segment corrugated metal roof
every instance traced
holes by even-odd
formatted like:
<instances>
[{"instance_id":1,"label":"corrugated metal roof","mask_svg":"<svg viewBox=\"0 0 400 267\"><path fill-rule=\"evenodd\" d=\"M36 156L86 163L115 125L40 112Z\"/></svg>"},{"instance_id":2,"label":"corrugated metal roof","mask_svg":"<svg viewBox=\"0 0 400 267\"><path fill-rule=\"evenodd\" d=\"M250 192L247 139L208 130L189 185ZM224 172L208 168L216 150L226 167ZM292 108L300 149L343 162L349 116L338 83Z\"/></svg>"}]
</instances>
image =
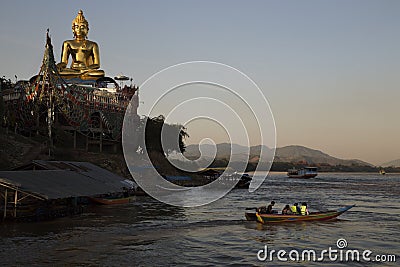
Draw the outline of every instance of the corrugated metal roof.
<instances>
[{"instance_id":1,"label":"corrugated metal roof","mask_svg":"<svg viewBox=\"0 0 400 267\"><path fill-rule=\"evenodd\" d=\"M33 164L39 165L46 169L51 170L69 170L77 172L81 174L92 178L100 182L107 184L111 181L116 180L124 180L124 178L98 166L88 162L61 161L55 161L33 160Z\"/></svg>"},{"instance_id":2,"label":"corrugated metal roof","mask_svg":"<svg viewBox=\"0 0 400 267\"><path fill-rule=\"evenodd\" d=\"M85 172L80 172L68 170L46 170L24 171L0 171L0 182L8 184L19 188L20 190L37 194L49 199L53 199L80 196L90 196L112 192L118 192L122 191L122 187L126 186L124 179L108 171L89 163L93 168ZM87 163L78 163L78 166L85 166Z\"/></svg>"}]
</instances>

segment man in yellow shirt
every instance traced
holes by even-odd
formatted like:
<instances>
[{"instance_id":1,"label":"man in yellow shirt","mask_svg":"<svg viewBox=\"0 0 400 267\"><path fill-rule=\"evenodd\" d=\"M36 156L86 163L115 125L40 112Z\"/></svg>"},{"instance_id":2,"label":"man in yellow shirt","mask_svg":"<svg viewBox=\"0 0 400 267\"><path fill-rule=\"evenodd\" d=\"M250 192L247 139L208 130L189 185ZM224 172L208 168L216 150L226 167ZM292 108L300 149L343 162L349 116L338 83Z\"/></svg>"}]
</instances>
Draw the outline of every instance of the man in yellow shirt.
<instances>
[{"instance_id":1,"label":"man in yellow shirt","mask_svg":"<svg viewBox=\"0 0 400 267\"><path fill-rule=\"evenodd\" d=\"M309 212L307 207L307 203L305 202L303 202L300 208L301 212L301 215L309 215Z\"/></svg>"},{"instance_id":2,"label":"man in yellow shirt","mask_svg":"<svg viewBox=\"0 0 400 267\"><path fill-rule=\"evenodd\" d=\"M290 208L292 213L295 214L300 214L300 208L298 207L298 203L294 203Z\"/></svg>"}]
</instances>

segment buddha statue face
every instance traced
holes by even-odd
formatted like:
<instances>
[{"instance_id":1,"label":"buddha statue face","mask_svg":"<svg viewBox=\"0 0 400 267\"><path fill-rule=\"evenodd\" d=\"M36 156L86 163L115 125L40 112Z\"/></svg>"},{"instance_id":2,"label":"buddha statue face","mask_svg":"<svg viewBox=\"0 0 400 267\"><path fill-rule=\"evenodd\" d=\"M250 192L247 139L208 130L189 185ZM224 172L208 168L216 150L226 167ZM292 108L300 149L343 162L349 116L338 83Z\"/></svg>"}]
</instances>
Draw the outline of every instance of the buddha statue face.
<instances>
[{"instance_id":1,"label":"buddha statue face","mask_svg":"<svg viewBox=\"0 0 400 267\"><path fill-rule=\"evenodd\" d=\"M89 30L87 26L83 23L78 23L73 26L73 33L75 38L78 39L85 39L87 37L88 31Z\"/></svg>"},{"instance_id":2,"label":"buddha statue face","mask_svg":"<svg viewBox=\"0 0 400 267\"><path fill-rule=\"evenodd\" d=\"M88 22L83 15L83 14L82 10L80 10L77 16L72 22L72 29L74 36L77 40L85 40L88 34L89 28Z\"/></svg>"}]
</instances>

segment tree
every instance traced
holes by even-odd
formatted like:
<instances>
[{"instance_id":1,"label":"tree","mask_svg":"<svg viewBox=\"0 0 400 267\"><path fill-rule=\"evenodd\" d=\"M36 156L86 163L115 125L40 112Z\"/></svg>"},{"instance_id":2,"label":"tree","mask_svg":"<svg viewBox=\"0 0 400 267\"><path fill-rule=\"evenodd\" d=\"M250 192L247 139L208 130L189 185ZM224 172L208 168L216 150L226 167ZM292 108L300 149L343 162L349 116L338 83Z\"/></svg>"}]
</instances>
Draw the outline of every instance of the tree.
<instances>
[{"instance_id":1,"label":"tree","mask_svg":"<svg viewBox=\"0 0 400 267\"><path fill-rule=\"evenodd\" d=\"M5 111L3 99L1 92L0 90L0 123L1 121L0 125L0 127L3 122L4 117L5 113Z\"/></svg>"},{"instance_id":2,"label":"tree","mask_svg":"<svg viewBox=\"0 0 400 267\"><path fill-rule=\"evenodd\" d=\"M184 140L189 137L188 133L186 132L186 128L181 125L177 124L169 124L165 123L165 119L163 115L152 118L144 118L140 125L141 129L139 132L143 135L143 127L146 127L145 132L145 138L139 138L145 142L145 147L148 152L157 152L167 156L174 151L183 153L185 151L186 147ZM143 142L141 142L142 149L144 146Z\"/></svg>"},{"instance_id":3,"label":"tree","mask_svg":"<svg viewBox=\"0 0 400 267\"><path fill-rule=\"evenodd\" d=\"M6 109L2 94L6 90L12 89L14 86L10 79L6 79L4 75L1 79L0 77L0 126L4 126L5 124ZM14 121L15 123L15 116L12 118L8 118L9 121Z\"/></svg>"}]
</instances>

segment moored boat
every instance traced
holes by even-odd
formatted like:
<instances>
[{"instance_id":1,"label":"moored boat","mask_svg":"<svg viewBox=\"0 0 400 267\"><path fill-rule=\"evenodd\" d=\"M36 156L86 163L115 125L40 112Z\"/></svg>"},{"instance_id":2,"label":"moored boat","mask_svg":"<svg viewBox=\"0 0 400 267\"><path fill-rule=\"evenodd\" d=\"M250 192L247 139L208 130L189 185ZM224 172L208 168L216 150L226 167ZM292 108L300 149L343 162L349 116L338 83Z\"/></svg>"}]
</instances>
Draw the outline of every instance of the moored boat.
<instances>
[{"instance_id":1,"label":"moored boat","mask_svg":"<svg viewBox=\"0 0 400 267\"><path fill-rule=\"evenodd\" d=\"M249 174L245 173L240 175L240 178L238 182L235 187L235 188L240 189L248 189L252 180L252 178Z\"/></svg>"},{"instance_id":2,"label":"moored boat","mask_svg":"<svg viewBox=\"0 0 400 267\"><path fill-rule=\"evenodd\" d=\"M225 175L226 168L209 168L200 172L203 176L211 181L213 181L217 180L221 183L229 185L232 185L233 182L237 182L236 183L234 187L236 189L248 189L250 185L253 177L246 173L231 172L229 169Z\"/></svg>"},{"instance_id":3,"label":"moored boat","mask_svg":"<svg viewBox=\"0 0 400 267\"><path fill-rule=\"evenodd\" d=\"M95 203L100 204L106 205L119 204L123 204L131 202L134 200L134 197L130 196L131 197L124 197L120 198L116 197L104 198L98 198L90 197L89 199Z\"/></svg>"},{"instance_id":4,"label":"moored boat","mask_svg":"<svg viewBox=\"0 0 400 267\"><path fill-rule=\"evenodd\" d=\"M322 212L313 212L308 215L294 215L272 214L260 214L257 212L245 212L245 216L248 221L255 221L259 222L263 224L272 223L284 223L288 222L311 221L321 221L333 219L355 206L356 205L351 205L335 210L328 211Z\"/></svg>"},{"instance_id":5,"label":"moored boat","mask_svg":"<svg viewBox=\"0 0 400 267\"><path fill-rule=\"evenodd\" d=\"M288 177L293 178L301 178L305 179L312 178L316 177L318 175L316 167L306 167L299 170L297 169L289 169L287 173Z\"/></svg>"}]
</instances>

